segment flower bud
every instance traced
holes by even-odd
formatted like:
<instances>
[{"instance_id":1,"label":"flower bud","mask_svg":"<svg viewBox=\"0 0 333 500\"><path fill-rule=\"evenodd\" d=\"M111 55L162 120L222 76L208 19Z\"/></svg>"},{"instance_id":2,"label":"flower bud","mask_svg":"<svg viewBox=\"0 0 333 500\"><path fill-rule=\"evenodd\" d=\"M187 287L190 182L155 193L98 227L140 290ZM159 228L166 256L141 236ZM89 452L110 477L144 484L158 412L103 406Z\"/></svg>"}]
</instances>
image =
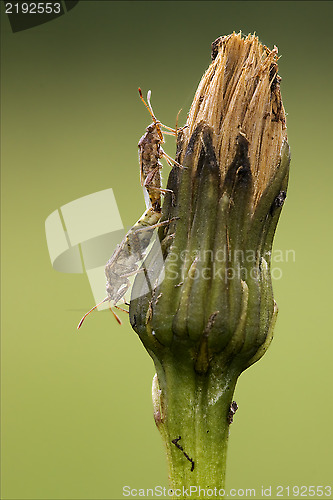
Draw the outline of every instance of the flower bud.
<instances>
[{"instance_id":1,"label":"flower bud","mask_svg":"<svg viewBox=\"0 0 333 500\"><path fill-rule=\"evenodd\" d=\"M280 93L280 78L277 73L277 49L270 50L260 44L254 34L244 38L235 34L217 39L212 46L212 62L199 84L185 126L178 133L176 159L184 168L175 165L170 174L162 214L163 225L134 282L130 307L131 324L154 361L157 375L153 385L154 417L166 446L172 489L192 486L221 489L224 485L229 428L238 405L233 400L233 393L239 374L263 355L271 341L277 310L273 297L270 270L271 249L275 230L286 194L290 159L286 133L285 115Z\"/></svg>"},{"instance_id":2,"label":"flower bud","mask_svg":"<svg viewBox=\"0 0 333 500\"><path fill-rule=\"evenodd\" d=\"M194 369L201 374L208 372L212 361L218 359L222 369L224 364L232 364L239 373L262 356L270 342L277 309L273 297L270 273L270 255L275 229L286 194L289 166L289 148L287 143L285 114L281 99L277 62L277 48L270 50L261 44L255 35L244 38L236 33L217 39L212 46L212 62L199 84L185 125L178 134L176 159L184 168L174 167L170 175L167 188L173 192L167 194L163 208L163 220L173 220L159 230L159 237L145 263L146 272L137 277L134 286L136 299L131 302L131 322L147 349L155 358L162 359L166 351L181 351L192 360ZM150 291L140 296L140 291L149 274ZM163 250L163 261L156 259L160 243Z\"/></svg>"}]
</instances>

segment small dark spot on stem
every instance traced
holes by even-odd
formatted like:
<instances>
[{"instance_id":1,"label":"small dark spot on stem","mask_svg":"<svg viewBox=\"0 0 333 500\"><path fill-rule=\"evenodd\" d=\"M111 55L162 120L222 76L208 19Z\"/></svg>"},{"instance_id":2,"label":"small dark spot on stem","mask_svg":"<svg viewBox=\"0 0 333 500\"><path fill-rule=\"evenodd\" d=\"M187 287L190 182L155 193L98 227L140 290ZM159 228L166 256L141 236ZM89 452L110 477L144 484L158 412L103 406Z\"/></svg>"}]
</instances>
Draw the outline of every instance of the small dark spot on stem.
<instances>
[{"instance_id":1,"label":"small dark spot on stem","mask_svg":"<svg viewBox=\"0 0 333 500\"><path fill-rule=\"evenodd\" d=\"M183 285L185 283L182 281L177 284L173 286L175 287L179 287Z\"/></svg>"},{"instance_id":2,"label":"small dark spot on stem","mask_svg":"<svg viewBox=\"0 0 333 500\"><path fill-rule=\"evenodd\" d=\"M237 402L233 401L230 406L229 412L228 415L227 420L229 424L230 425L233 421L234 415L236 412L238 408Z\"/></svg>"},{"instance_id":3,"label":"small dark spot on stem","mask_svg":"<svg viewBox=\"0 0 333 500\"><path fill-rule=\"evenodd\" d=\"M191 464L191 472L194 470L195 464L194 460L190 458L188 454L184 451L183 447L178 443L180 441L181 437L180 435L179 437L172 440L172 443L183 453L186 458Z\"/></svg>"},{"instance_id":4,"label":"small dark spot on stem","mask_svg":"<svg viewBox=\"0 0 333 500\"><path fill-rule=\"evenodd\" d=\"M270 212L272 216L273 216L276 210L277 209L282 207L286 198L286 192L284 191L280 191L279 195L275 198L271 206Z\"/></svg>"}]
</instances>

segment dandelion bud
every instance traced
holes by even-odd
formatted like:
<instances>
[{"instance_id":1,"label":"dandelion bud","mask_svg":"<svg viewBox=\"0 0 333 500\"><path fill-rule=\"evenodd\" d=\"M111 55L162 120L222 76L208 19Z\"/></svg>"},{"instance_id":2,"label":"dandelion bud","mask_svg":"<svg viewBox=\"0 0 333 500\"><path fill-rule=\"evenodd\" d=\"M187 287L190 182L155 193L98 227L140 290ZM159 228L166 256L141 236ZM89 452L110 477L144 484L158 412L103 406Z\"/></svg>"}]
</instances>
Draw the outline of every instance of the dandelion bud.
<instances>
[{"instance_id":1,"label":"dandelion bud","mask_svg":"<svg viewBox=\"0 0 333 500\"><path fill-rule=\"evenodd\" d=\"M212 45L212 62L199 84L185 125L178 134L176 159L184 168L174 167L169 177L168 190L162 210L164 220L172 221L159 229L159 236L145 262L145 271L136 278L130 312L132 325L155 362L158 382L155 381L155 403L158 407L158 422L167 447L172 485L186 484L223 485L228 427L232 421L229 412L234 388L239 374L263 355L271 340L277 309L273 296L270 272L270 258L274 233L286 194L290 158L287 140L285 114L281 98L277 48L270 50L261 44L255 35L244 37L236 33L217 39ZM163 259L156 258L162 250Z\"/></svg>"}]
</instances>

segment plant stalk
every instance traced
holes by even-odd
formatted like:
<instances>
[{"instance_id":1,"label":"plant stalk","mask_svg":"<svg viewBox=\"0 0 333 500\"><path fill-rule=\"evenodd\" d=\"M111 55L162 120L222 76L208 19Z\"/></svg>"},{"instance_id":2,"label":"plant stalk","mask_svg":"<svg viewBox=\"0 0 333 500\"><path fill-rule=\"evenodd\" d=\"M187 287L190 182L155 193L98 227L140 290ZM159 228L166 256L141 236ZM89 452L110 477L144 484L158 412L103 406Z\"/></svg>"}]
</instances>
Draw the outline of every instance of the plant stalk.
<instances>
[{"instance_id":1,"label":"plant stalk","mask_svg":"<svg viewBox=\"0 0 333 500\"><path fill-rule=\"evenodd\" d=\"M157 362L156 367L158 382L154 379L153 390L153 398L155 409L155 420L160 432L166 448L171 489L175 492L173 498L207 498L207 489L214 490L214 498L223 498L225 484L226 462L230 422L229 418L230 408L237 379L238 373L230 367L222 374L218 363L212 363L208 374L200 374L196 372L191 361L184 363L184 355L180 353L179 363L175 362L174 353L171 362L167 356L164 363Z\"/></svg>"}]
</instances>

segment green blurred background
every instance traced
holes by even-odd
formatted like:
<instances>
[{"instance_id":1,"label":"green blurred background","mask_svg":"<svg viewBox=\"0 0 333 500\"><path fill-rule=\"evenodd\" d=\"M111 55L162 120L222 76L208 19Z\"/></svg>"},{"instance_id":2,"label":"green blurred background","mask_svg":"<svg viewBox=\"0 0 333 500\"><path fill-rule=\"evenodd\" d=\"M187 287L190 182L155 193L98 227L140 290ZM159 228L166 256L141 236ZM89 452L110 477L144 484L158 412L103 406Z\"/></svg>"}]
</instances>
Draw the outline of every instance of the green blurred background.
<instances>
[{"instance_id":1,"label":"green blurred background","mask_svg":"<svg viewBox=\"0 0 333 500\"><path fill-rule=\"evenodd\" d=\"M94 304L86 275L59 273L51 268L43 225L48 215L65 203L112 186L125 227L135 222L145 208L139 181L137 143L151 119L139 99L136 88L152 89L152 104L159 119L172 127L179 109L183 107L180 123L184 122L198 82L210 62L210 44L217 36L235 31L256 32L265 45L279 47L282 88L292 154L290 187L275 241L275 250L295 250L295 261L276 263L283 275L273 283L280 311L272 346L264 358L241 376L234 396L240 408L231 429L227 478L227 488L255 488L259 500L262 485L272 488L272 497L277 486L328 485L332 479L332 282L332 61L332 2L256 2L150 1L146 2L80 1L74 9L57 19L28 30L12 33L2 4L2 28L2 499L122 499L122 487L143 488L167 485L167 469L161 440L153 420L150 390L154 370L152 362L127 322L120 328L108 311L92 314L78 335L75 328L82 314ZM169 137L165 150L174 155L174 139Z\"/></svg>"}]
</instances>

